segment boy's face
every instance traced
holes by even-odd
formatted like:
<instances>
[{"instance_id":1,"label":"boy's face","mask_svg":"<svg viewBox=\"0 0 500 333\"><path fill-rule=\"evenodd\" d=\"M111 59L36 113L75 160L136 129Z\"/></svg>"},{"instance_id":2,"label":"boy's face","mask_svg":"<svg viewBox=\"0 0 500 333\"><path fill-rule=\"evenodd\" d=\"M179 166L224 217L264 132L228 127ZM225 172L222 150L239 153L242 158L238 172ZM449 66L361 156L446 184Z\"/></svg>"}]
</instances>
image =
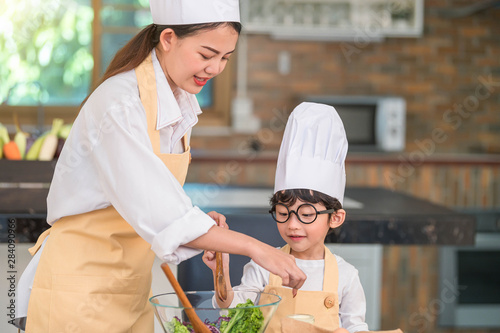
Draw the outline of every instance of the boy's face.
<instances>
[{"instance_id":1,"label":"boy's face","mask_svg":"<svg viewBox=\"0 0 500 333\"><path fill-rule=\"evenodd\" d=\"M312 260L317 260L324 259L324 240L330 228L338 227L343 222L345 214L345 210L339 209L330 219L329 214L318 214L316 220L309 224L305 224L299 221L296 214L290 213L289 219L284 223L276 223L281 237L291 246L291 254L299 259ZM298 207L306 202L297 200L294 205L288 207L289 211L297 211ZM317 211L322 211L326 209L324 205L319 203L313 204Z\"/></svg>"}]
</instances>

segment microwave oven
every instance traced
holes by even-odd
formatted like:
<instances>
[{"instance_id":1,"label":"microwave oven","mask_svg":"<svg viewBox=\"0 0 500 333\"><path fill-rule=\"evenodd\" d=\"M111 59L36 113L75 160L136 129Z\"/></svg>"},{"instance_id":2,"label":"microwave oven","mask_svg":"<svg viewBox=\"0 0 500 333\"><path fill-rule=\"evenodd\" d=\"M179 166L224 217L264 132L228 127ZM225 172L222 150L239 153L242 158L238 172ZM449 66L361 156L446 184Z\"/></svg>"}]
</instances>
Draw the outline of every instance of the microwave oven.
<instances>
[{"instance_id":1,"label":"microwave oven","mask_svg":"<svg viewBox=\"0 0 500 333\"><path fill-rule=\"evenodd\" d=\"M370 152L397 152L405 150L406 128L406 105L405 101L402 97L392 96L344 96L322 95L312 95L303 97L303 101L325 104L332 106L336 109L343 122L349 144L349 151Z\"/></svg>"}]
</instances>

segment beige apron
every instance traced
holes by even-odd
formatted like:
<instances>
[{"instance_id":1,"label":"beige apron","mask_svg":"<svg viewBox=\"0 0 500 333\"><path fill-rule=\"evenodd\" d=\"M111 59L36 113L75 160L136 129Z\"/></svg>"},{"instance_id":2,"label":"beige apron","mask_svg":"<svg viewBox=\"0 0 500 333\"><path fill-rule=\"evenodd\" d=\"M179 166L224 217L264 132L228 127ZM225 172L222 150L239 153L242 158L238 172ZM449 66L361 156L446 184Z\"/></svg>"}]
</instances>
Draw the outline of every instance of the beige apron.
<instances>
[{"instance_id":1,"label":"beige apron","mask_svg":"<svg viewBox=\"0 0 500 333\"><path fill-rule=\"evenodd\" d=\"M26 332L79 332L84 333L109 332L129 332L152 333L154 329L153 310L147 299L150 294L152 276L151 271L155 256L151 249L151 245L139 236L131 226L118 213L112 206L107 208L78 215L65 217L56 222L48 231L41 235L36 244L30 251L33 255L38 250L46 236L50 232L37 269L28 308L28 318ZM157 107L157 97L155 76L151 57L148 57L136 70L141 100L146 112L149 136L155 153L165 164L179 182L183 185L190 160L190 154L186 137L183 137L185 152L181 154L160 154L160 135L156 129Z\"/></svg>"},{"instance_id":2,"label":"beige apron","mask_svg":"<svg viewBox=\"0 0 500 333\"><path fill-rule=\"evenodd\" d=\"M269 284L265 287L264 292L279 295L282 299L273 317L266 330L266 333L281 333L281 319L292 314L309 314L314 316L315 320L314 325L333 331L334 329L339 328L338 276L338 271L337 262L335 257L325 246L325 267L323 287L323 291L303 291L299 290L295 298L292 296L292 289L283 287L281 277L270 273ZM282 249L285 253L290 253L290 249L289 245L285 245Z\"/></svg>"}]
</instances>

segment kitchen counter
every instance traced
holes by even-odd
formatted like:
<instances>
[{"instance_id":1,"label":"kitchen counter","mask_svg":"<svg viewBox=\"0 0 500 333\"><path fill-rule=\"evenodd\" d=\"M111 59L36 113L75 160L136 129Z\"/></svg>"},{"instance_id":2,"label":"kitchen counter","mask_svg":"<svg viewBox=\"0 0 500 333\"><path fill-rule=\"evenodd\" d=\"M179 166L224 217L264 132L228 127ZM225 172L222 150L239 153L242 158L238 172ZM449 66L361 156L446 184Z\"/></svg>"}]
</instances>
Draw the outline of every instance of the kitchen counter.
<instances>
[{"instance_id":1,"label":"kitchen counter","mask_svg":"<svg viewBox=\"0 0 500 333\"><path fill-rule=\"evenodd\" d=\"M473 216L457 212L405 194L381 188L355 187L346 189L345 207L347 214L346 223L326 237L328 243L424 244L455 245L470 245L474 244L475 228L475 220ZM6 163L20 174L23 174L22 182L16 179L0 179L0 227L0 242L6 242L9 222L16 220L17 242L32 242L48 227L44 220L46 213L46 198L48 191L48 181L53 171L53 164L34 162L38 175L33 175L33 169L23 171L23 164ZM229 222L240 219L261 220L274 227L274 222L268 212L268 201L273 191L269 188L260 188L221 186L216 184L186 184L184 188L195 204L206 211L216 210L226 215ZM40 181L41 176L46 182Z\"/></svg>"},{"instance_id":2,"label":"kitchen counter","mask_svg":"<svg viewBox=\"0 0 500 333\"><path fill-rule=\"evenodd\" d=\"M326 243L404 244L473 245L475 234L475 216L458 212L402 193L380 188L358 187L348 187L345 192L344 207L347 213L346 220L343 225L327 236ZM216 185L202 184L186 184L185 189L192 199L194 203L206 211L215 210L226 215L228 222L231 227L231 221L243 218L248 221L255 220L261 220L275 228L275 223L268 212L269 208L268 200L272 195L272 189L268 188L222 187Z\"/></svg>"}]
</instances>

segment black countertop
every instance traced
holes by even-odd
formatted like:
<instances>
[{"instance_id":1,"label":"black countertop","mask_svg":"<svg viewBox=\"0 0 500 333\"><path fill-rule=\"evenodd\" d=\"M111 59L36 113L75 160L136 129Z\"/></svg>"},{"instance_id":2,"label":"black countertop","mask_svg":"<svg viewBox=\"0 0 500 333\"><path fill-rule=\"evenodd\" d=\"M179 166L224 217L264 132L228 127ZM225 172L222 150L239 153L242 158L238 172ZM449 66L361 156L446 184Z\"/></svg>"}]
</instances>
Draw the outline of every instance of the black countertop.
<instances>
[{"instance_id":1,"label":"black countertop","mask_svg":"<svg viewBox=\"0 0 500 333\"><path fill-rule=\"evenodd\" d=\"M475 237L475 216L457 212L442 206L436 205L409 195L380 188L347 188L346 196L354 198L364 204L363 209L347 209L346 221L331 237L333 242L333 236L340 243L369 243L392 244L428 244L451 245L473 245Z\"/></svg>"},{"instance_id":2,"label":"black countertop","mask_svg":"<svg viewBox=\"0 0 500 333\"><path fill-rule=\"evenodd\" d=\"M327 236L326 242L332 243L399 244L474 245L475 235L475 216L455 211L403 193L381 188L355 187L348 187L345 193L344 208L347 212L346 220L342 226L336 229ZM202 193L213 193L210 200L206 199L193 199L204 211L215 210L226 215L228 223L231 228L231 221L238 220L244 217L248 224L253 220L264 220L275 228L275 223L268 212L269 208L267 201L272 194L272 189L267 189L269 196L263 198L260 205L219 204L225 199L230 199L233 191L235 196L241 196L246 189L239 187L228 187L217 189L213 188L209 191L208 185L196 184L186 184L186 190L192 198L196 198L195 192ZM248 192L256 189L248 188ZM265 193L260 189L259 194Z\"/></svg>"},{"instance_id":3,"label":"black countertop","mask_svg":"<svg viewBox=\"0 0 500 333\"><path fill-rule=\"evenodd\" d=\"M345 194L346 198L345 205L347 216L343 225L327 236L327 242L334 243L421 244L452 245L473 245L475 234L475 216L462 213L401 193L381 188L360 188L348 187ZM7 241L8 229L15 225L17 242L32 242L48 227L45 221L48 184L34 183L28 181L11 188L0 188L0 242ZM268 212L269 208L267 201L272 193L272 189L234 187L205 184L186 184L185 189L196 204L205 211L215 210L225 214L230 225L239 223L231 221L245 220L247 224L260 219L275 229L275 224ZM259 196L260 201L254 205L244 196L248 193ZM227 198L241 198L243 204L236 202L228 203Z\"/></svg>"}]
</instances>

